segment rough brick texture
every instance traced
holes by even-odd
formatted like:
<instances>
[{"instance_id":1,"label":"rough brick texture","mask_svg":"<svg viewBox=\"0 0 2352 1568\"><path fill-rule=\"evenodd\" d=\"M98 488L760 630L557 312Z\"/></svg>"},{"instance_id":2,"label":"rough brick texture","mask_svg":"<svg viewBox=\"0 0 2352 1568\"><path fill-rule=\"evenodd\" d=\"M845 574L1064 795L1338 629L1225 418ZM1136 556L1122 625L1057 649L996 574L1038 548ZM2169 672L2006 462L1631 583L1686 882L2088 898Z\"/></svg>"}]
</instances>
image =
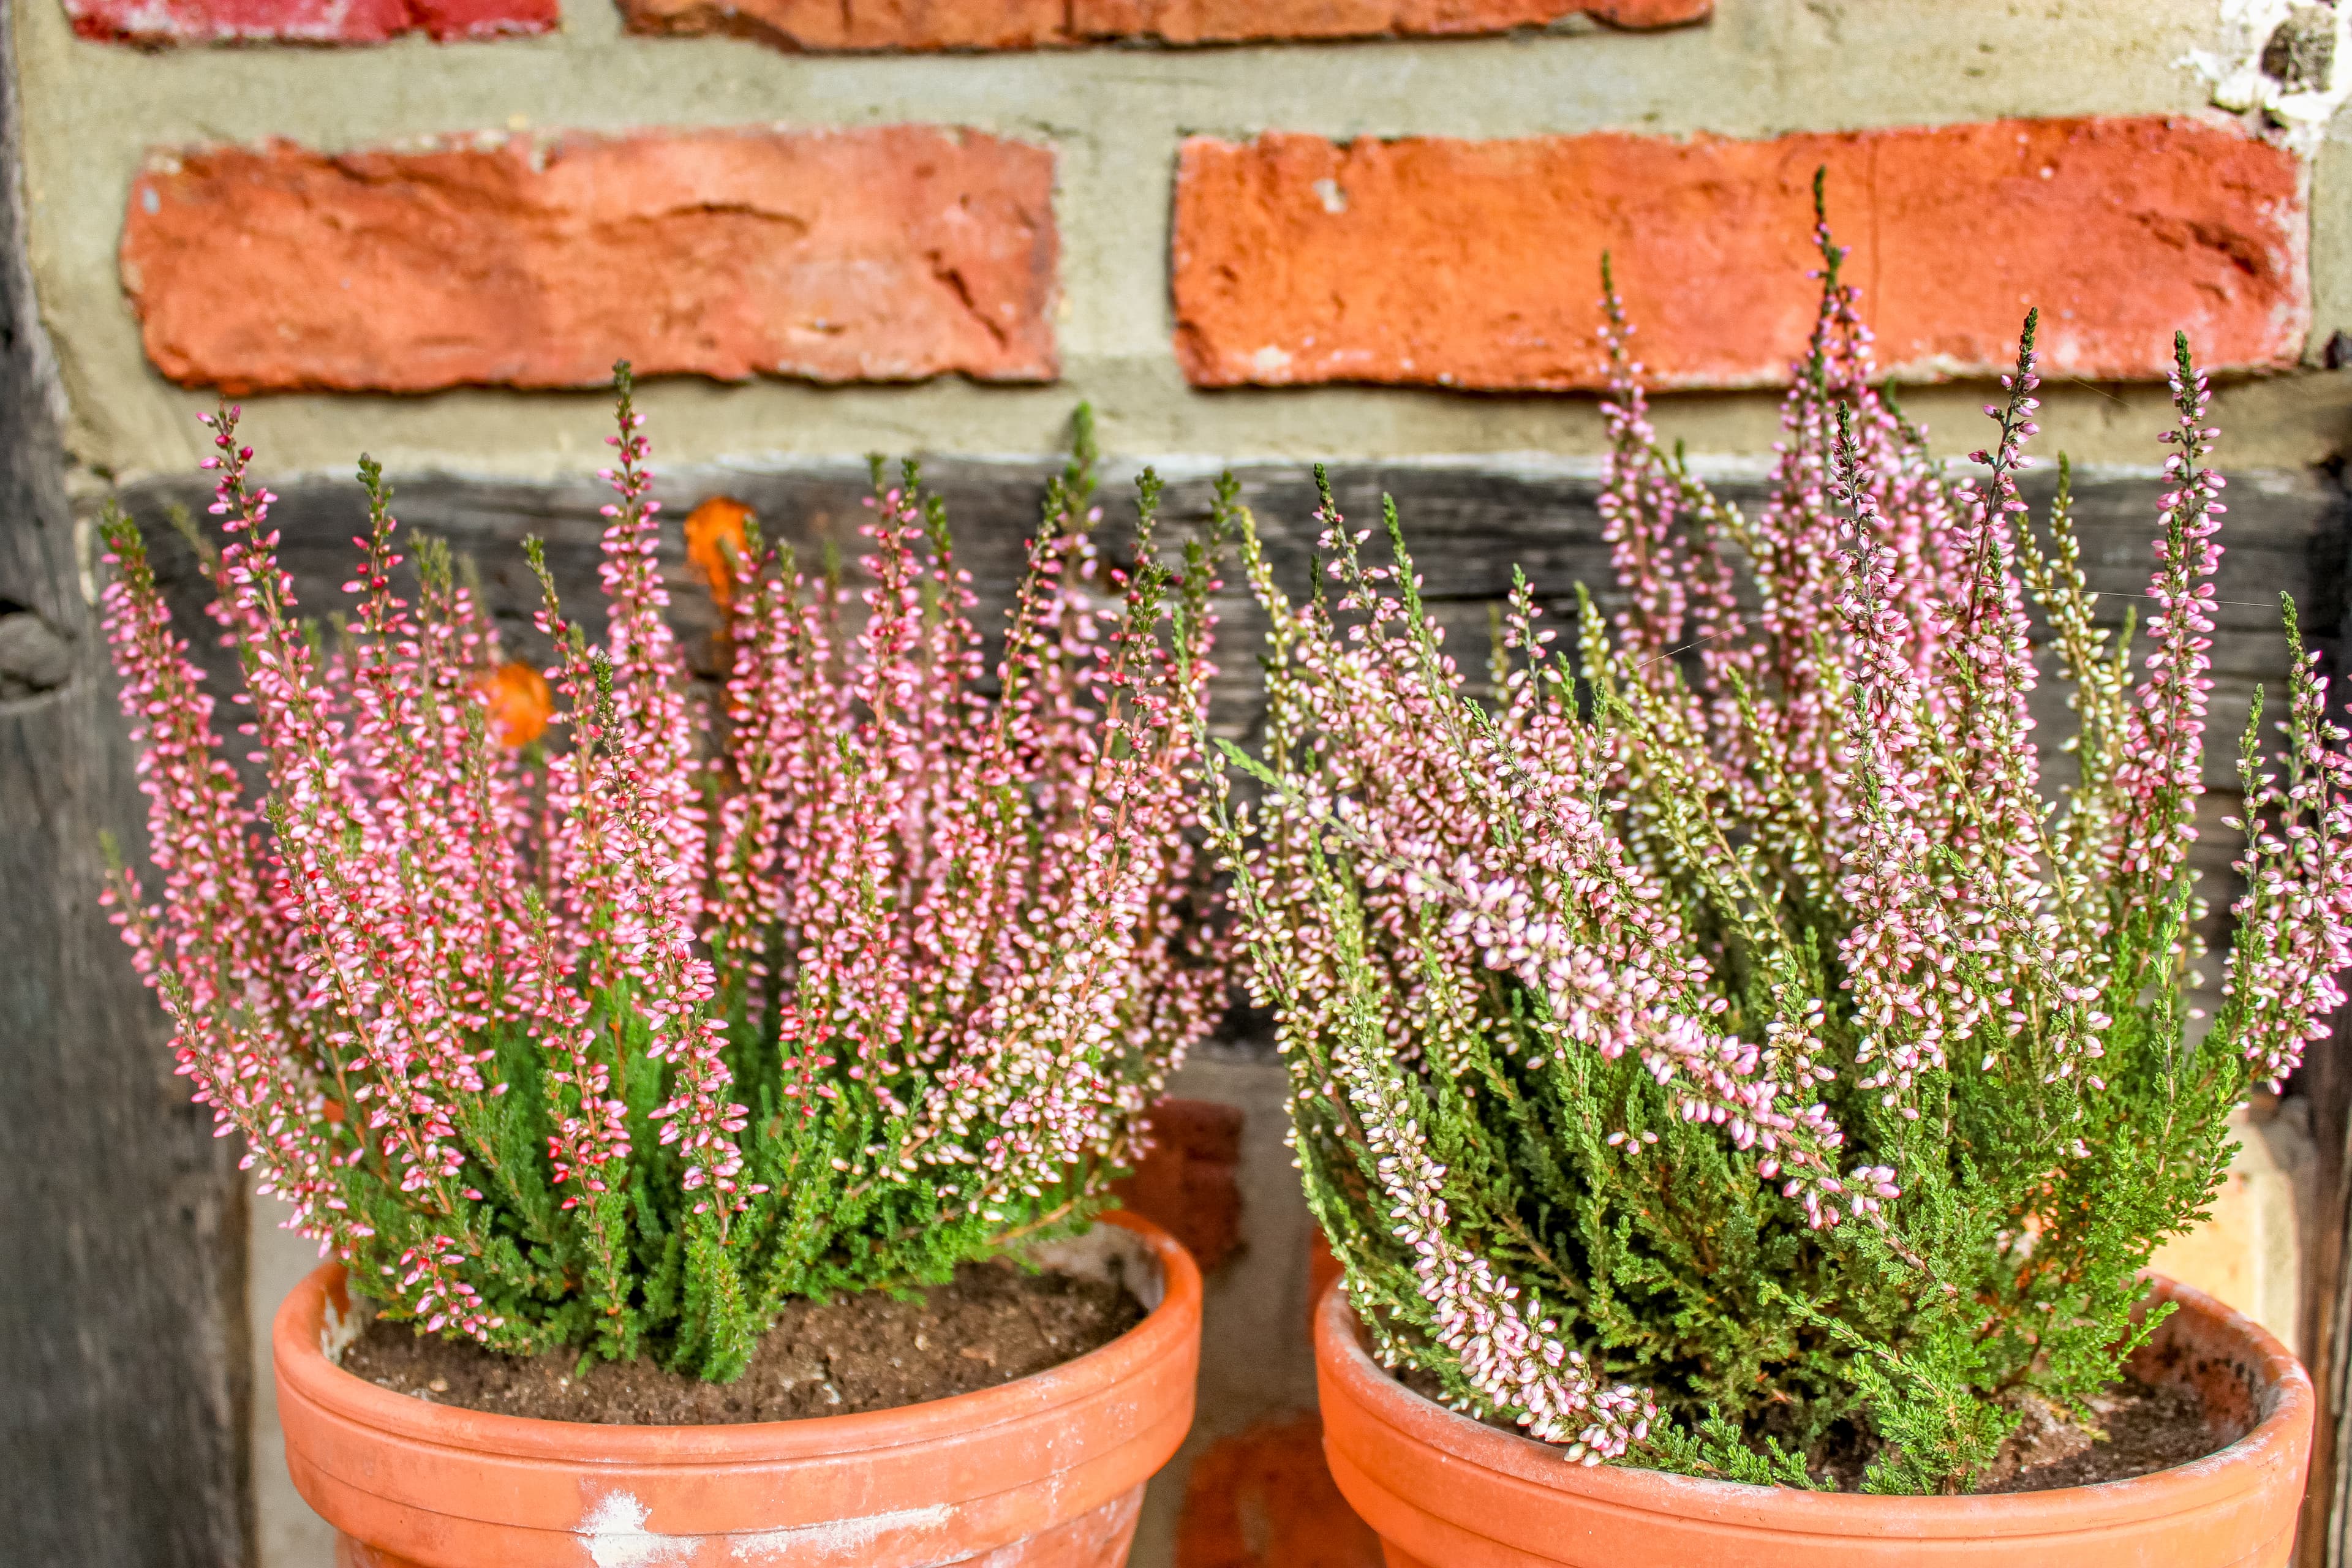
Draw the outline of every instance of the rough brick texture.
<instances>
[{"instance_id":1,"label":"rough brick texture","mask_svg":"<svg viewBox=\"0 0 2352 1568\"><path fill-rule=\"evenodd\" d=\"M1351 1510L1330 1476L1325 1458L1319 1417L1310 1413L1270 1418L1211 1446L1191 1466L1176 1552L1176 1568L1381 1568L1382 1558L1378 1538Z\"/></svg>"},{"instance_id":2,"label":"rough brick texture","mask_svg":"<svg viewBox=\"0 0 2352 1568\"><path fill-rule=\"evenodd\" d=\"M417 30L443 42L551 31L560 25L560 0L66 0L66 10L76 33L88 38L152 47L242 41L278 41L319 44L371 44Z\"/></svg>"},{"instance_id":3,"label":"rough brick texture","mask_svg":"<svg viewBox=\"0 0 2352 1568\"><path fill-rule=\"evenodd\" d=\"M1236 1180L1244 1114L1238 1107L1209 1100L1172 1098L1160 1100L1150 1114L1152 1145L1131 1176L1114 1188L1122 1204L1164 1227L1187 1247L1204 1271L1213 1269L1240 1244L1242 1201Z\"/></svg>"},{"instance_id":4,"label":"rough brick texture","mask_svg":"<svg viewBox=\"0 0 2352 1568\"><path fill-rule=\"evenodd\" d=\"M2305 205L2294 156L2220 125L2147 117L2012 121L1747 141L1604 135L1491 142L1427 139L1338 143L1313 135L1271 134L1247 143L1193 138L1181 151L1173 239L1177 346L1187 377L1200 386L1373 381L1509 390L1599 385L1599 261L1607 250L1638 329L1637 350L1656 384L1699 388L1774 384L1801 348L1812 317L1811 181L1826 165L1831 221L1844 243L1886 366L1908 377L1981 374L2009 363L2027 303L2039 304L2047 374L2094 378L2154 378L2168 369L2174 328L2188 330L2200 362L2215 367L2284 366L2298 357L2309 321Z\"/></svg>"},{"instance_id":5,"label":"rough brick texture","mask_svg":"<svg viewBox=\"0 0 2352 1568\"><path fill-rule=\"evenodd\" d=\"M1549 25L1581 14L1623 27L1654 28L1696 21L1712 13L1714 0L620 0L630 30L644 33L734 33L803 51L844 51L1048 48L1122 40L1185 45L1254 41L1486 34Z\"/></svg>"},{"instance_id":6,"label":"rough brick texture","mask_svg":"<svg viewBox=\"0 0 2352 1568\"><path fill-rule=\"evenodd\" d=\"M425 391L470 384L542 388L593 386L625 356L644 374L688 373L736 381L764 373L826 382L915 380L950 371L1000 382L1049 380L1057 373L1051 321L1057 255L1050 151L988 136L920 126L833 133L716 132L604 140L583 137L331 155L283 144L185 152L154 160L133 184L120 259L151 361L174 381L226 389Z\"/></svg>"}]
</instances>

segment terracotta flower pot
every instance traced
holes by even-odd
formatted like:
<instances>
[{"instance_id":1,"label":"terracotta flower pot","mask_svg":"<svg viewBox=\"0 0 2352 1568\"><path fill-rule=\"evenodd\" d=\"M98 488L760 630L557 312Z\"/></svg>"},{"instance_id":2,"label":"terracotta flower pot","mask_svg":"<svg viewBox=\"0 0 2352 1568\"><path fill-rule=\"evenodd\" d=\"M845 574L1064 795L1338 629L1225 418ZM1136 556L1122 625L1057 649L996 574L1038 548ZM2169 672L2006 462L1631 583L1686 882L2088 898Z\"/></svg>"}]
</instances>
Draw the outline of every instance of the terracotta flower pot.
<instances>
[{"instance_id":1,"label":"terracotta flower pot","mask_svg":"<svg viewBox=\"0 0 2352 1568\"><path fill-rule=\"evenodd\" d=\"M1124 1258L1128 1281L1150 1309L1143 1322L1113 1342L1052 1370L990 1389L891 1410L784 1422L686 1427L614 1426L530 1419L435 1405L382 1388L340 1368L324 1350L349 1302L338 1266L317 1269L280 1306L271 1337L291 1478L305 1500L340 1532L339 1568L1117 1568L1125 1563L1146 1481L1180 1446L1192 1416L1202 1297L1199 1271L1179 1244L1150 1223L1121 1214L1070 1248L1102 1267Z\"/></svg>"},{"instance_id":2,"label":"terracotta flower pot","mask_svg":"<svg viewBox=\"0 0 2352 1568\"><path fill-rule=\"evenodd\" d=\"M2155 1292L2180 1306L2134 1364L2143 1378L2195 1386L2221 1427L2212 1457L2138 1479L2031 1494L1958 1498L1903 1498L1808 1493L1564 1461L1558 1450L1481 1424L1410 1392L1368 1354L1343 1290L1331 1289L1318 1310L1316 1348L1327 1459L1341 1492L1381 1538L1389 1568L1883 1568L1926 1563L1952 1568L2272 1568L2290 1561L2315 1407L2309 1379L2289 1352L2262 1328L2195 1289L2159 1279Z\"/></svg>"}]
</instances>

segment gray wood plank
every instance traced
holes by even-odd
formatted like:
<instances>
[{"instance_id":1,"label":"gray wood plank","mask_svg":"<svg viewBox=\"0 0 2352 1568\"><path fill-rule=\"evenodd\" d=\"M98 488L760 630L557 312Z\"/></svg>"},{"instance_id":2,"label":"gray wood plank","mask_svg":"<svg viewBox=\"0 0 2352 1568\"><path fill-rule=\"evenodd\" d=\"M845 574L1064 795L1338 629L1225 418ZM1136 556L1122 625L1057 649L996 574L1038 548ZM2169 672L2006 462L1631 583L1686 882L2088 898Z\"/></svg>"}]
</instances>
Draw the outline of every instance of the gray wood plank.
<instances>
[{"instance_id":1,"label":"gray wood plank","mask_svg":"<svg viewBox=\"0 0 2352 1568\"><path fill-rule=\"evenodd\" d=\"M173 1073L163 1022L99 906L101 829L136 849L142 816L103 644L82 589L85 564L63 488L54 397L24 256L11 25L0 0L0 1559L25 1568L220 1568L250 1561L247 1403L249 1358L244 1311L246 1209L235 1144L210 1137L211 1121Z\"/></svg>"}]
</instances>

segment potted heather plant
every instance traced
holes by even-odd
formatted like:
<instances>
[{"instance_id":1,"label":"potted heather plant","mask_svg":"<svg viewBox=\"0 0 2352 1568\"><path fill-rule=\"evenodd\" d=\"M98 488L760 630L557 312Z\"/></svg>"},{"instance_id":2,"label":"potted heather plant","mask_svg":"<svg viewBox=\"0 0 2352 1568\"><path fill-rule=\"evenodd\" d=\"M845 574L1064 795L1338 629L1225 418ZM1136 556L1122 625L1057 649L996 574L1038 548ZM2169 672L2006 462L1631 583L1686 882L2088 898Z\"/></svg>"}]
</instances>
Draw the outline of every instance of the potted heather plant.
<instances>
[{"instance_id":1,"label":"potted heather plant","mask_svg":"<svg viewBox=\"0 0 2352 1568\"><path fill-rule=\"evenodd\" d=\"M2246 733L2243 889L2210 1023L2192 1007L2201 898L2188 856L2201 780L2221 491L2205 382L2180 344L2146 644L2094 616L2062 482L2038 527L2018 489L2037 407L2032 317L1973 477L1951 476L1873 379L1868 337L1825 227L1820 319L1789 393L1769 494L1752 512L1723 500L1654 434L1614 292L1608 299L1612 450L1601 501L1623 607L1606 621L1581 597L1573 662L1555 649L1524 577L1512 592L1484 689L1447 655L1391 507L1383 560L1322 495L1324 593L1293 603L1244 529L1244 558L1271 625L1264 753L1217 769L1217 826L1261 997L1277 1011L1307 1194L1345 1272L1316 1324L1327 1450L1340 1487L1403 1565L1776 1563L2285 1563L2307 1459L2312 1394L2292 1356L2249 1321L2144 1270L2156 1247L2201 1218L2231 1158L2225 1119L2251 1090L2287 1074L2338 1001L2352 883L2352 769L2286 605L2294 657L2281 760ZM2077 723L2069 768L2036 749L2032 603Z\"/></svg>"},{"instance_id":2,"label":"potted heather plant","mask_svg":"<svg viewBox=\"0 0 2352 1568\"><path fill-rule=\"evenodd\" d=\"M535 542L554 710L534 742L536 673L509 664L478 595L431 542L417 545L412 590L380 469L362 462L369 505L350 619L330 641L302 622L231 407L210 420L223 544L198 542L245 679L243 720L267 793L249 800L132 523L110 516L107 624L140 742L160 900L118 872L114 915L174 1026L180 1070L331 1259L278 1312L273 1351L294 1479L360 1563L754 1562L788 1564L1123 1563L1144 1483L1188 1427L1200 1328L1198 1272L1162 1231L1105 1208L1148 1105L1222 994L1186 786L1209 666L1211 561L1195 547L1179 575L1152 556L1157 484L1146 475L1135 560L1115 567L1094 542L1090 443L1051 490L991 682L940 500L877 471L862 586L808 570L753 523L721 556L732 667L718 701L697 696L665 614L646 442L623 366L602 573L610 630L599 648L560 602Z\"/></svg>"}]
</instances>

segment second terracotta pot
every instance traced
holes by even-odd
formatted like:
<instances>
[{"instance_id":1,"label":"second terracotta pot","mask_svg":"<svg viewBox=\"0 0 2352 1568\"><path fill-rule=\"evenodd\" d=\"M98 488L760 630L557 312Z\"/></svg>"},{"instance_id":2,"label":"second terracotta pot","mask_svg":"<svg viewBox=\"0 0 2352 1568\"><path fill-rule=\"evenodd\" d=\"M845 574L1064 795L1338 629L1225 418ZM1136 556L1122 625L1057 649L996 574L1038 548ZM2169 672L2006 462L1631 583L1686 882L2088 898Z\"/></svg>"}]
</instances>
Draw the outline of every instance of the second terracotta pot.
<instances>
[{"instance_id":1,"label":"second terracotta pot","mask_svg":"<svg viewBox=\"0 0 2352 1568\"><path fill-rule=\"evenodd\" d=\"M2147 1380L2194 1387L2215 1426L2216 1452L2205 1459L2137 1479L2030 1494L1945 1498L1823 1494L1713 1481L1634 1468L1569 1463L1558 1449L1485 1426L1410 1392L1368 1353L1342 1288L1332 1287L1317 1310L1316 1351L1327 1459L1346 1500L1381 1537L1389 1568L2281 1568L2291 1560L2315 1407L2310 1382L2289 1352L2258 1325L2188 1286L2157 1279L2155 1296L2179 1303L2132 1368Z\"/></svg>"},{"instance_id":2,"label":"second terracotta pot","mask_svg":"<svg viewBox=\"0 0 2352 1568\"><path fill-rule=\"evenodd\" d=\"M1158 1226L1121 1213L1064 1254L1068 1267L1117 1268L1150 1310L1141 1323L1112 1343L1046 1372L991 1389L897 1409L788 1422L688 1427L609 1426L530 1419L434 1405L386 1390L341 1369L327 1351L351 1308L337 1266L314 1271L278 1311L272 1344L289 1468L299 1491L339 1532L338 1568L1093 1568L1124 1564L1146 1481L1176 1450L1191 1423L1200 1335L1201 1281L1191 1258Z\"/></svg>"}]
</instances>

